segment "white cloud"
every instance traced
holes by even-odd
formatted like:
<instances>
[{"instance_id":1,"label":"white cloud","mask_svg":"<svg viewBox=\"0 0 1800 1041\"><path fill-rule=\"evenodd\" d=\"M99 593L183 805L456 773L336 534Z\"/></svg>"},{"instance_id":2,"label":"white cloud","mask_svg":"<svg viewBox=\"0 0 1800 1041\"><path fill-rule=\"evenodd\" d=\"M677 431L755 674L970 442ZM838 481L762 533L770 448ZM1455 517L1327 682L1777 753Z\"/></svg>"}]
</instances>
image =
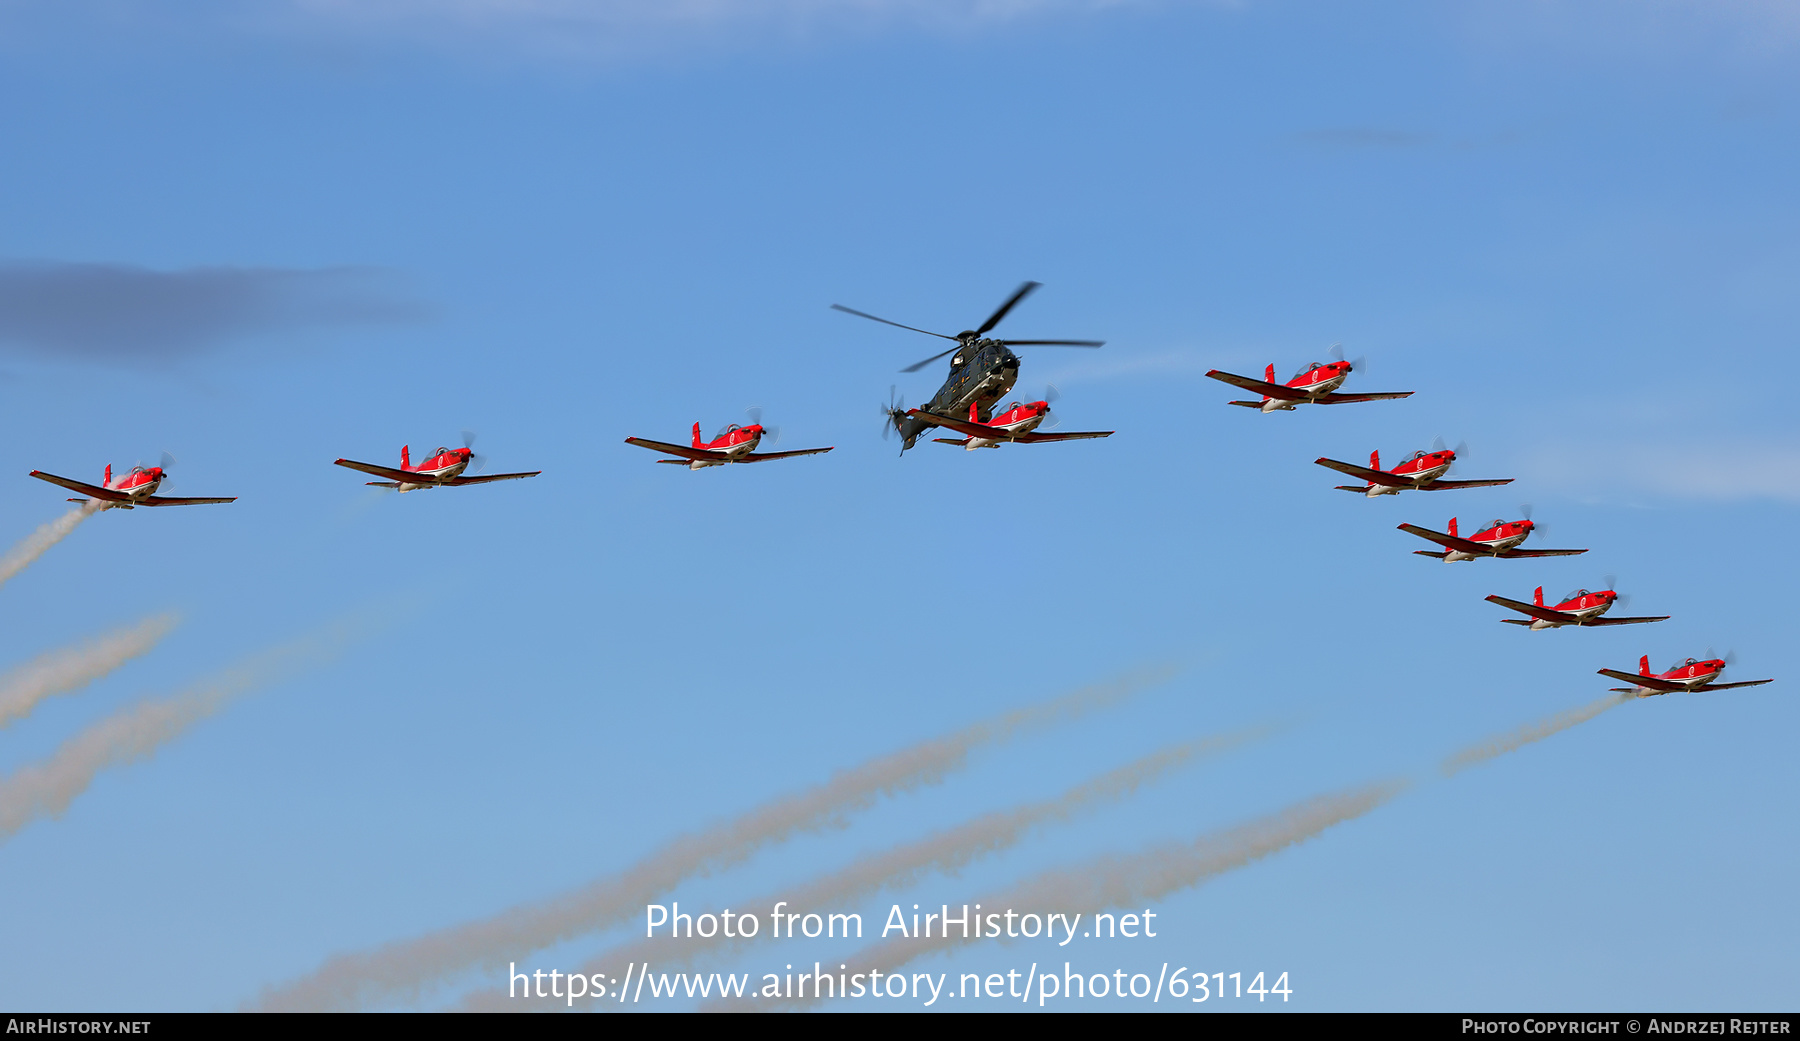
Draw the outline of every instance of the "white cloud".
<instances>
[{"instance_id":1,"label":"white cloud","mask_svg":"<svg viewBox=\"0 0 1800 1041\"><path fill-rule=\"evenodd\" d=\"M1773 500L1800 503L1800 446L1780 440L1710 438L1704 441L1674 441L1666 438L1626 443L1588 441L1536 449L1523 457L1520 476L1573 491L1638 493L1663 498L1697 500Z\"/></svg>"}]
</instances>

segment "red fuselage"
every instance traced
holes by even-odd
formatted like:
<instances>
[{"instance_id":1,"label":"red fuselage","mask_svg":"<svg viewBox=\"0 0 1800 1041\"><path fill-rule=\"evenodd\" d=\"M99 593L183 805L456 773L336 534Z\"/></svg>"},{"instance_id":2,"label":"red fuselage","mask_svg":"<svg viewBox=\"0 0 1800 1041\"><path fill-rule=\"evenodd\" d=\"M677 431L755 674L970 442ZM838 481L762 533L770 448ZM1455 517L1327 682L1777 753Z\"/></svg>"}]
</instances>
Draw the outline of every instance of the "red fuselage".
<instances>
[{"instance_id":1,"label":"red fuselage","mask_svg":"<svg viewBox=\"0 0 1800 1041\"><path fill-rule=\"evenodd\" d=\"M1337 361L1330 363L1312 363L1283 385L1313 398L1320 397L1339 389L1353 368L1348 361ZM1265 413L1279 410L1294 410L1299 402L1270 397L1264 394L1261 409ZM1275 383L1274 367L1271 363L1265 370L1265 383Z\"/></svg>"},{"instance_id":2,"label":"red fuselage","mask_svg":"<svg viewBox=\"0 0 1800 1041\"><path fill-rule=\"evenodd\" d=\"M1408 479L1416 485L1424 485L1444 475L1456 458L1455 452L1447 449L1433 452L1418 451L1392 470L1382 471L1378 452L1371 452L1369 469L1389 473L1397 477ZM1365 493L1371 497L1388 494L1397 494L1405 488L1370 482Z\"/></svg>"}]
</instances>

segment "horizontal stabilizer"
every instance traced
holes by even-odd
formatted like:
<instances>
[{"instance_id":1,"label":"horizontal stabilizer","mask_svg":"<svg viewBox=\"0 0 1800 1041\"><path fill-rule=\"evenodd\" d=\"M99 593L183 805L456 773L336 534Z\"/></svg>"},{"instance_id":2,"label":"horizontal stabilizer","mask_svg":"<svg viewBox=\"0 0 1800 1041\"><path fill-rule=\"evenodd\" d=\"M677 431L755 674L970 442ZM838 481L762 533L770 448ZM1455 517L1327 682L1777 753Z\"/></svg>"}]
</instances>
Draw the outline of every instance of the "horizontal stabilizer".
<instances>
[{"instance_id":1,"label":"horizontal stabilizer","mask_svg":"<svg viewBox=\"0 0 1800 1041\"><path fill-rule=\"evenodd\" d=\"M1609 626L1646 623L1668 620L1671 616L1616 617L1601 616L1583 624L1594 626Z\"/></svg>"}]
</instances>

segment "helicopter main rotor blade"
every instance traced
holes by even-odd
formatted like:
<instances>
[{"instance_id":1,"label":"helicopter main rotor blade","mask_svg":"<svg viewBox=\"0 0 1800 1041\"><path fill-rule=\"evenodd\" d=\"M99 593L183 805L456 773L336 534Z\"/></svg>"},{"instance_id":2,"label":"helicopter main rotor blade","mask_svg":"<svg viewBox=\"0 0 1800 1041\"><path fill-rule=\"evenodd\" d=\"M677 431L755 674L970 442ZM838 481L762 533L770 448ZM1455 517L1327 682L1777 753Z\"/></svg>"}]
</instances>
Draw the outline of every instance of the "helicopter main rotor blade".
<instances>
[{"instance_id":1,"label":"helicopter main rotor blade","mask_svg":"<svg viewBox=\"0 0 1800 1041\"><path fill-rule=\"evenodd\" d=\"M977 336L984 335L998 324L1008 313L1015 306L1042 284L1034 281L1027 281L1004 303L975 331Z\"/></svg>"},{"instance_id":2,"label":"helicopter main rotor blade","mask_svg":"<svg viewBox=\"0 0 1800 1041\"><path fill-rule=\"evenodd\" d=\"M908 326L836 304L832 304L831 308L836 310L897 327L945 339L956 340L956 337L950 336Z\"/></svg>"},{"instance_id":3,"label":"helicopter main rotor blade","mask_svg":"<svg viewBox=\"0 0 1800 1041\"><path fill-rule=\"evenodd\" d=\"M940 353L899 371L906 373L915 372L930 364L943 358L960 349L960 342L958 347L954 347Z\"/></svg>"},{"instance_id":4,"label":"helicopter main rotor blade","mask_svg":"<svg viewBox=\"0 0 1800 1041\"><path fill-rule=\"evenodd\" d=\"M1039 345L1066 346L1095 348L1103 346L1106 341L1070 340L1004 340L998 341L1008 346L1023 345L1035 346Z\"/></svg>"}]
</instances>

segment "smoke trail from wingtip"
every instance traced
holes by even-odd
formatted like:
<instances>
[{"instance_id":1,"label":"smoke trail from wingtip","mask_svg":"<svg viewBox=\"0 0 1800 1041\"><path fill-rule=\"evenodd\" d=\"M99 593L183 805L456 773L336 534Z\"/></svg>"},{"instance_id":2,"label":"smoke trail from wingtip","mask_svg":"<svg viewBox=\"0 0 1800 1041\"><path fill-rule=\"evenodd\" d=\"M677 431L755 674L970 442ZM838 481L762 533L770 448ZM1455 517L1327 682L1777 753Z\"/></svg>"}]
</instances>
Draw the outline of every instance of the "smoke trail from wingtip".
<instances>
[{"instance_id":1,"label":"smoke trail from wingtip","mask_svg":"<svg viewBox=\"0 0 1800 1041\"><path fill-rule=\"evenodd\" d=\"M148 617L133 626L118 629L78 646L45 653L0 677L0 728L27 715L43 700L55 695L73 692L116 669L131 659L146 653L174 628L179 620L172 613Z\"/></svg>"},{"instance_id":2,"label":"smoke trail from wingtip","mask_svg":"<svg viewBox=\"0 0 1800 1041\"><path fill-rule=\"evenodd\" d=\"M623 921L683 880L742 861L767 844L786 840L799 832L842 822L848 813L865 808L882 797L936 782L963 766L972 750L1113 705L1139 690L1170 677L1173 669L1160 668L1139 672L972 725L944 737L926 741L840 772L820 785L764 803L701 832L677 838L617 875L604 877L555 898L517 906L489 917L360 953L332 956L312 974L285 985L268 989L248 1007L263 1010L347 1010L398 997L409 998L454 975L475 968L495 969L535 951Z\"/></svg>"},{"instance_id":3,"label":"smoke trail from wingtip","mask_svg":"<svg viewBox=\"0 0 1800 1041\"><path fill-rule=\"evenodd\" d=\"M1484 762L1592 719L1606 711L1633 699L1633 695L1614 693L1585 705L1527 725L1509 733L1497 736L1467 748L1445 759L1439 768L1444 776L1452 776L1470 767Z\"/></svg>"},{"instance_id":4,"label":"smoke trail from wingtip","mask_svg":"<svg viewBox=\"0 0 1800 1041\"><path fill-rule=\"evenodd\" d=\"M82 522L98 510L101 504L92 499L54 520L44 524L18 543L0 559L0 586L5 583L43 555L46 551L69 534Z\"/></svg>"},{"instance_id":5,"label":"smoke trail from wingtip","mask_svg":"<svg viewBox=\"0 0 1800 1041\"><path fill-rule=\"evenodd\" d=\"M356 632L352 623L340 623L318 633L263 653L194 684L171 697L137 702L86 728L61 745L48 759L22 768L0 781L0 841L4 841L36 818L59 815L107 768L152 756L158 748L253 689L287 677L336 653Z\"/></svg>"},{"instance_id":6,"label":"smoke trail from wingtip","mask_svg":"<svg viewBox=\"0 0 1800 1041\"><path fill-rule=\"evenodd\" d=\"M1020 908L1030 911L1092 914L1112 908L1135 907L1207 881L1318 836L1330 827L1360 817L1390 801L1410 785L1404 780L1392 780L1313 798L1238 826L1205 835L1191 843L1168 845L1134 855L1101 857L1075 867L1048 871L1027 879L1004 892L977 901L984 908ZM927 954L970 942L959 935L922 937L879 942L848 958L846 973L888 972ZM701 1011L744 1011L811 1005L819 999L770 1000L745 998L702 1004Z\"/></svg>"},{"instance_id":7,"label":"smoke trail from wingtip","mask_svg":"<svg viewBox=\"0 0 1800 1041\"><path fill-rule=\"evenodd\" d=\"M978 858L1013 846L1037 826L1068 819L1081 811L1125 798L1172 770L1266 736L1273 729L1265 727L1170 746L1082 784L1057 797L983 815L916 840L861 857L845 867L769 897L744 901L737 906L772 909L778 900L786 903L784 914L833 909L886 888L908 885L928 871L954 872ZM628 963L665 965L682 962L742 944L717 934L711 938L696 937L643 939L593 958L578 972L590 975ZM529 1003L513 1000L496 989L474 992L460 1003L463 1011L517 1010ZM559 1000L550 1007L567 1008Z\"/></svg>"}]
</instances>

